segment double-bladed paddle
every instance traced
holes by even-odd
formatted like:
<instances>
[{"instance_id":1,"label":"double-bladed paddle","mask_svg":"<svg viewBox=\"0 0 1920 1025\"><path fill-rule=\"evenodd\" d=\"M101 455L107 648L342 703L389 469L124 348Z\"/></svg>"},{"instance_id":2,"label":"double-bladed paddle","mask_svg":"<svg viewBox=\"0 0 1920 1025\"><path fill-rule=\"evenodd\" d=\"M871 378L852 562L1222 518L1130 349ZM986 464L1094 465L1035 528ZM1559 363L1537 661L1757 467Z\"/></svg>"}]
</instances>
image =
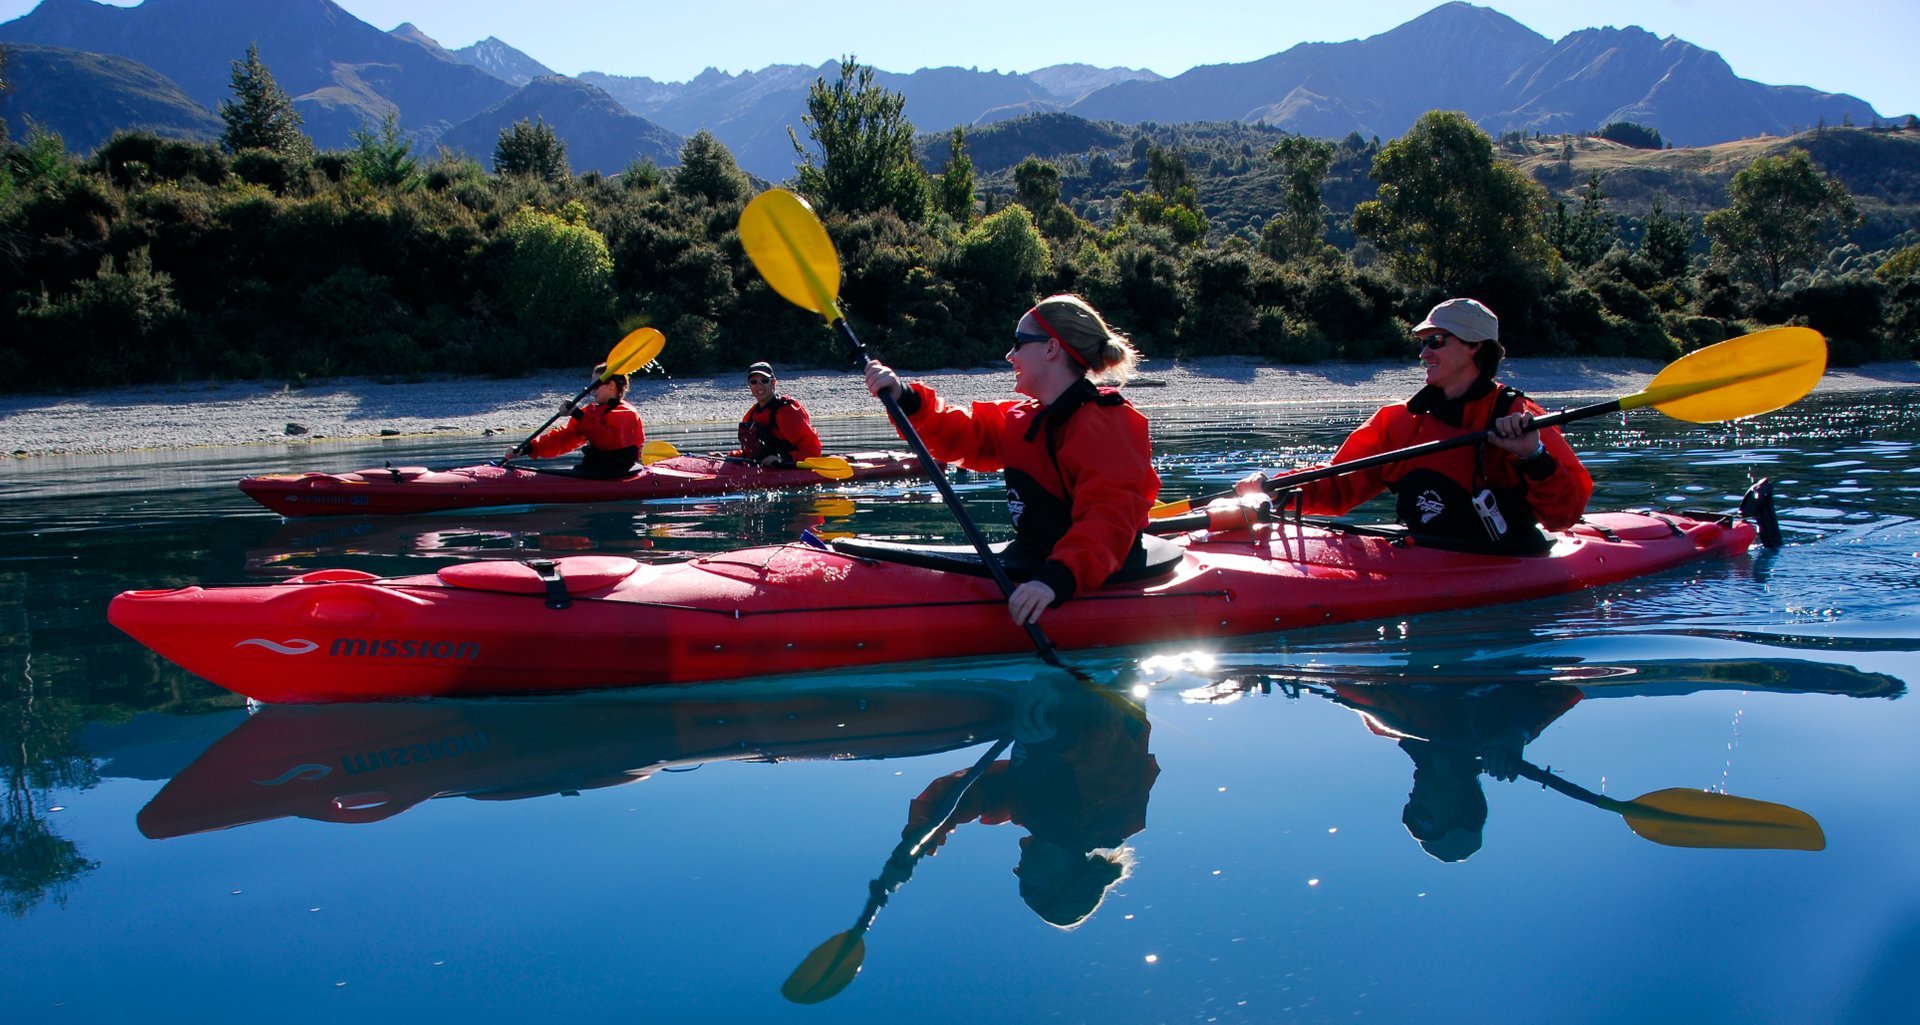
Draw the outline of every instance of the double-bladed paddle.
<instances>
[{"instance_id":1,"label":"double-bladed paddle","mask_svg":"<svg viewBox=\"0 0 1920 1025\"><path fill-rule=\"evenodd\" d=\"M794 462L793 467L811 471L827 480L844 480L852 477L853 469L849 461L842 457L832 456L821 456L801 459ZM661 460L678 456L682 453L670 443L663 441L650 441L643 446L640 461L644 466Z\"/></svg>"},{"instance_id":2,"label":"double-bladed paddle","mask_svg":"<svg viewBox=\"0 0 1920 1025\"><path fill-rule=\"evenodd\" d=\"M661 332L651 327L642 327L629 333L611 349L605 361L605 370L591 382L572 400L554 414L514 449L518 452L525 452L533 440L590 394L597 387L615 375L632 373L652 362L664 348L665 340Z\"/></svg>"},{"instance_id":3,"label":"double-bladed paddle","mask_svg":"<svg viewBox=\"0 0 1920 1025\"><path fill-rule=\"evenodd\" d=\"M775 292L796 305L819 314L846 345L861 368L875 361L843 316L836 302L842 273L837 254L822 223L802 198L784 189L771 189L755 197L743 210L739 224L741 243L755 266ZM896 430L909 445L1003 594L1010 596L1015 588L1001 563L966 511L939 462L933 458L894 395L883 393L879 396ZM1050 664L1061 665L1056 649L1037 624L1023 624L1039 656Z\"/></svg>"},{"instance_id":4,"label":"double-bladed paddle","mask_svg":"<svg viewBox=\"0 0 1920 1025\"><path fill-rule=\"evenodd\" d=\"M889 857L880 876L869 883L869 898L855 926L824 941L803 960L781 987L782 994L794 1003L813 1004L829 999L845 988L860 970L864 959L864 936L893 891L909 878L916 863L932 849L933 842L945 831L969 789L1011 743L1011 739L1002 739L989 748L947 792L930 817L932 825L924 831L903 839Z\"/></svg>"},{"instance_id":5,"label":"double-bladed paddle","mask_svg":"<svg viewBox=\"0 0 1920 1025\"><path fill-rule=\"evenodd\" d=\"M1827 352L1821 334L1805 327L1781 327L1740 336L1691 352L1665 367L1644 390L1604 402L1545 414L1533 420L1535 429L1568 424L1611 413L1650 406L1676 419L1697 423L1719 422L1758 415L1787 406L1809 393L1824 373ZM1492 430L1484 430L1271 478L1265 485L1266 492L1275 494L1314 481L1480 442L1492 436ZM1232 497L1231 491L1201 499L1161 503L1149 512L1156 519L1186 514L1213 498Z\"/></svg>"}]
</instances>

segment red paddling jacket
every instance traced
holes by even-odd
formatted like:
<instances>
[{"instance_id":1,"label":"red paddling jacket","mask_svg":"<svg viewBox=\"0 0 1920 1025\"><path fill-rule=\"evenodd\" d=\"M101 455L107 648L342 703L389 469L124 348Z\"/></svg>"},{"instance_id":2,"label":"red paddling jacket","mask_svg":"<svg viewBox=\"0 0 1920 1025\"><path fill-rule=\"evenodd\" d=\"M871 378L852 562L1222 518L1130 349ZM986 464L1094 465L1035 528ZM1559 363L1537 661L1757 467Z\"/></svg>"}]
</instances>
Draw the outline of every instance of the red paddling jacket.
<instances>
[{"instance_id":1,"label":"red paddling jacket","mask_svg":"<svg viewBox=\"0 0 1920 1025\"><path fill-rule=\"evenodd\" d=\"M934 457L977 471L1004 470L1010 515L1019 543L1046 560L1032 575L1055 591L1056 603L1105 582L1137 546L1161 483L1151 463L1148 421L1115 390L1098 388L1083 377L1047 407L1033 400L973 403L970 411L944 406L933 388L915 382L900 402Z\"/></svg>"},{"instance_id":2,"label":"red paddling jacket","mask_svg":"<svg viewBox=\"0 0 1920 1025\"><path fill-rule=\"evenodd\" d=\"M533 439L527 450L537 460L564 454L585 445L581 469L594 475L623 476L637 462L644 439L643 423L636 409L623 401L605 404L596 403L575 409L566 424Z\"/></svg>"},{"instance_id":3,"label":"red paddling jacket","mask_svg":"<svg viewBox=\"0 0 1920 1025\"><path fill-rule=\"evenodd\" d=\"M771 455L780 455L786 464L822 455L821 439L811 423L809 414L801 404L789 396L777 396L763 406L756 402L744 415L738 427L739 448L731 454L757 462Z\"/></svg>"},{"instance_id":4,"label":"red paddling jacket","mask_svg":"<svg viewBox=\"0 0 1920 1025\"><path fill-rule=\"evenodd\" d=\"M1572 526L1583 513L1592 491L1592 479L1556 427L1539 431L1546 451L1536 459L1523 459L1483 442L1311 482L1301 486L1305 513L1337 516L1388 489L1396 492L1399 520L1417 532L1520 548L1544 546L1534 523L1558 530ZM1538 416L1544 411L1521 393L1489 380L1480 380L1459 399L1448 399L1438 387L1425 387L1406 402L1383 407L1345 440L1332 461L1337 463L1490 428L1494 420L1517 407ZM1476 507L1475 498L1485 492L1497 508Z\"/></svg>"}]
</instances>

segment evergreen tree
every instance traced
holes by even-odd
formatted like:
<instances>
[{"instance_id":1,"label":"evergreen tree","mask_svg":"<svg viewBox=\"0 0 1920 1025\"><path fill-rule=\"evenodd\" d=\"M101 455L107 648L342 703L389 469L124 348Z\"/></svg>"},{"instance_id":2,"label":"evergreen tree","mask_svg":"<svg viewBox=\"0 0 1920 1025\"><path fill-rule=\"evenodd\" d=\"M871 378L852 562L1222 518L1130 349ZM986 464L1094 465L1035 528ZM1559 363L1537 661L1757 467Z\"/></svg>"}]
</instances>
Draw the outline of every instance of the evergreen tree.
<instances>
[{"instance_id":1,"label":"evergreen tree","mask_svg":"<svg viewBox=\"0 0 1920 1025\"><path fill-rule=\"evenodd\" d=\"M285 156L303 158L311 154L313 145L300 129L302 119L260 58L257 45L248 46L246 61L232 61L230 87L235 99L222 102L219 113L226 126L221 138L223 147L234 153L250 149L263 149Z\"/></svg>"},{"instance_id":2,"label":"evergreen tree","mask_svg":"<svg viewBox=\"0 0 1920 1025\"><path fill-rule=\"evenodd\" d=\"M1691 234L1684 219L1666 213L1663 202L1656 197L1645 224L1639 254L1662 282L1676 282L1684 276L1688 267L1688 251L1691 245Z\"/></svg>"},{"instance_id":3,"label":"evergreen tree","mask_svg":"<svg viewBox=\"0 0 1920 1025\"><path fill-rule=\"evenodd\" d=\"M679 195L699 198L711 204L735 202L745 199L751 190L747 176L740 171L730 150L709 131L702 129L687 139L680 152L681 166L673 176L672 190Z\"/></svg>"},{"instance_id":4,"label":"evergreen tree","mask_svg":"<svg viewBox=\"0 0 1920 1025\"><path fill-rule=\"evenodd\" d=\"M378 129L363 127L351 132L355 145L348 158L348 170L355 177L377 187L407 192L420 188L424 181L418 160L411 155L411 144L397 125L398 108L389 108Z\"/></svg>"},{"instance_id":5,"label":"evergreen tree","mask_svg":"<svg viewBox=\"0 0 1920 1025\"><path fill-rule=\"evenodd\" d=\"M796 166L800 190L826 209L848 214L870 213L888 207L909 224L924 220L929 198L926 176L913 156L913 127L904 115L905 98L873 84L874 68L859 66L851 57L842 60L838 79L831 86L821 77L810 88L802 121L819 150L818 163L789 128L789 135L800 163Z\"/></svg>"},{"instance_id":6,"label":"evergreen tree","mask_svg":"<svg viewBox=\"0 0 1920 1025\"><path fill-rule=\"evenodd\" d=\"M937 208L964 227L971 221L975 200L974 166L965 149L965 128L956 125L949 135L949 154L936 183L934 200Z\"/></svg>"},{"instance_id":7,"label":"evergreen tree","mask_svg":"<svg viewBox=\"0 0 1920 1025\"><path fill-rule=\"evenodd\" d=\"M543 119L532 121L524 118L501 131L493 156L494 171L498 174L511 177L525 176L556 184L570 180L571 174L564 143Z\"/></svg>"},{"instance_id":8,"label":"evergreen tree","mask_svg":"<svg viewBox=\"0 0 1920 1025\"><path fill-rule=\"evenodd\" d=\"M1592 266L1611 247L1614 233L1604 207L1605 192L1601 189L1599 174L1591 174L1581 193L1578 213L1570 213L1565 199L1557 200L1555 211L1548 224L1547 239L1559 252L1563 259L1577 267Z\"/></svg>"},{"instance_id":9,"label":"evergreen tree","mask_svg":"<svg viewBox=\"0 0 1920 1025\"><path fill-rule=\"evenodd\" d=\"M1321 187L1335 156L1334 147L1327 142L1302 136L1291 136L1273 147L1268 156L1282 167L1283 194L1279 212L1262 228L1262 249L1277 262L1319 256L1324 249L1325 213Z\"/></svg>"}]
</instances>

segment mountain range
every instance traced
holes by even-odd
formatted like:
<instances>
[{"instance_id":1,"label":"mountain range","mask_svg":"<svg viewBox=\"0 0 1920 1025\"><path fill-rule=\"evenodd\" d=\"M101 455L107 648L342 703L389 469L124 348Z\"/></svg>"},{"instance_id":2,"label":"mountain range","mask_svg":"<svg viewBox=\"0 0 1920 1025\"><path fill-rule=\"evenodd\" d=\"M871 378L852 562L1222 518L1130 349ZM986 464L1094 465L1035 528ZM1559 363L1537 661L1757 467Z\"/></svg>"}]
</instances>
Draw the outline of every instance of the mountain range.
<instances>
[{"instance_id":1,"label":"mountain range","mask_svg":"<svg viewBox=\"0 0 1920 1025\"><path fill-rule=\"evenodd\" d=\"M684 137L704 128L727 145L743 169L773 181L790 177L796 159L787 129L800 131L808 87L838 74L838 64L778 65L736 75L710 69L686 83L592 72L564 78L497 38L450 51L409 23L381 32L327 0L151 0L125 8L82 0L44 0L32 12L0 25L13 88L0 96L0 112L17 138L27 117L56 131L77 151L91 150L118 127L188 138L217 138L219 103L230 98L231 69L252 43L305 120L304 129L322 148L349 146L352 132L397 109L399 123L423 148L443 145L488 161L501 131L519 119L543 119L567 142L573 170L614 173L640 158L672 165ZM1385 33L1346 42L1304 43L1254 62L1200 66L1172 78L1141 70L1068 64L1015 74L946 67L903 73L876 71L875 82L906 97L906 115L923 134L1043 112L1072 115L1050 123L1243 121L1319 137L1395 137L1431 108L1462 110L1489 134L1587 132L1614 120L1646 124L1675 146L1703 145L1815 126L1888 120L1855 96L1741 80L1715 52L1635 27L1585 29L1552 41L1491 8L1451 1Z\"/></svg>"}]
</instances>

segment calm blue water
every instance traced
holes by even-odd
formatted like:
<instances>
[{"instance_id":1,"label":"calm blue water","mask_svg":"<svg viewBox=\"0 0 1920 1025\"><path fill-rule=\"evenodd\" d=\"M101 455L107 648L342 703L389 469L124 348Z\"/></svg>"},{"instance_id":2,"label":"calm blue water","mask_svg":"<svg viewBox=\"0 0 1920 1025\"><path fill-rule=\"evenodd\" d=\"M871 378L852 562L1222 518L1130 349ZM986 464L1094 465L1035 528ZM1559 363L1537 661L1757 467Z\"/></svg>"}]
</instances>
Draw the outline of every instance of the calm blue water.
<instances>
[{"instance_id":1,"label":"calm blue water","mask_svg":"<svg viewBox=\"0 0 1920 1025\"><path fill-rule=\"evenodd\" d=\"M1023 658L574 698L244 710L235 698L158 660L105 624L105 600L123 588L280 578L325 565L418 573L455 559L613 550L659 560L790 537L805 527L927 537L951 534L942 506L915 487L882 487L707 501L391 519L280 521L231 487L245 472L482 461L500 447L477 438L18 461L0 465L0 718L8 796L0 835L0 1001L10 1022L458 1020L628 1022L908 1021L1181 1022L1907 1022L1920 991L1909 970L1920 951L1920 715L1908 690L1920 683L1920 425L1908 392L1818 398L1742 425L1684 426L1647 411L1576 429L1575 443L1601 483L1593 507L1728 508L1754 475L1778 480L1785 548L1543 602L1240 640L1210 651L1113 652L1075 659L1105 686L1091 690ZM1347 405L1156 414L1168 495L1212 492L1244 471L1324 457L1365 410ZM1477 755L1508 770L1519 757L1617 803L1676 787L1730 821L1754 813L1702 790L1789 806L1818 821L1824 851L1668 847L1645 804L1601 806L1529 782L1478 775ZM859 944L863 970L819 1007L790 1003L781 984L834 937ZM882 420L827 421L832 448L886 446ZM957 792L959 823L930 858L904 854ZM961 481L983 523L1001 517L990 478ZM684 450L719 445L719 434L666 432ZM949 780L1013 740L968 787ZM1129 864L1114 882L1086 850ZM874 909L870 880L899 885Z\"/></svg>"}]
</instances>

